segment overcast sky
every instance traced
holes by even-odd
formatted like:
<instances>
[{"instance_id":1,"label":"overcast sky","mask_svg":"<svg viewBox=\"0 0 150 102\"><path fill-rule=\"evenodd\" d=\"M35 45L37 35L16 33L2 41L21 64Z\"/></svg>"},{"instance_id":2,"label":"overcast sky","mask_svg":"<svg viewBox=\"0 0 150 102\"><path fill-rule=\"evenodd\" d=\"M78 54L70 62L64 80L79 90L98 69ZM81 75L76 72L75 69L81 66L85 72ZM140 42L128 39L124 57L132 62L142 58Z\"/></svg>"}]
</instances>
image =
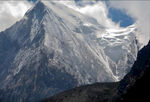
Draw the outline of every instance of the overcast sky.
<instances>
[{"instance_id":1,"label":"overcast sky","mask_svg":"<svg viewBox=\"0 0 150 102\"><path fill-rule=\"evenodd\" d=\"M138 28L141 32L139 36L141 41L146 44L149 39L150 33L150 11L149 13L150 7L150 1L140 0L142 1L132 1L126 0L128 1L122 0L111 0L110 3L111 7L117 8L124 11L125 12L130 16L134 18L136 22ZM21 19L24 15L27 10L33 5L31 2L25 1L21 1L12 0L8 1L0 1L0 22L1 26L0 27L0 31L2 31L9 27L17 21ZM86 14L90 16L92 16L96 19L103 25L107 27L118 27L119 25L112 21L108 16L108 8L104 2L98 1L100 2L93 4L95 5L87 5L83 7L76 6L74 2L72 3L67 3L65 4L80 12Z\"/></svg>"}]
</instances>

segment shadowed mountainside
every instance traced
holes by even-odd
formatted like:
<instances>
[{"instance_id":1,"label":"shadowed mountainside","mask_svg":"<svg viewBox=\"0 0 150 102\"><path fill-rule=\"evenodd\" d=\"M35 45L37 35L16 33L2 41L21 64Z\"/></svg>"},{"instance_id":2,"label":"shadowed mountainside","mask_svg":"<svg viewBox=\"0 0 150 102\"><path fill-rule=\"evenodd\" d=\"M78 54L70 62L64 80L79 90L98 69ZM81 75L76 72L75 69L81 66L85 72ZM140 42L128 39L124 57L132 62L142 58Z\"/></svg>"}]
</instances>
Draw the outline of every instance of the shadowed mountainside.
<instances>
[{"instance_id":1,"label":"shadowed mountainside","mask_svg":"<svg viewBox=\"0 0 150 102\"><path fill-rule=\"evenodd\" d=\"M41 101L42 102L108 102L110 99L107 97L111 97L116 94L116 90L117 90L118 83L114 83L116 82L112 83L97 83L90 85L88 85L72 89L68 91L63 92L52 97L48 99Z\"/></svg>"},{"instance_id":2,"label":"shadowed mountainside","mask_svg":"<svg viewBox=\"0 0 150 102\"><path fill-rule=\"evenodd\" d=\"M133 66L132 69L129 74L127 74L124 78L120 83L120 84L118 88L118 93L120 97L121 95L121 98L119 98L119 102L123 102L136 101L146 102L146 101L150 100L149 97L150 95L148 95L150 88L150 82L149 84L150 78L150 41L147 46L146 46L140 51L139 51L138 55L137 60Z\"/></svg>"}]
</instances>

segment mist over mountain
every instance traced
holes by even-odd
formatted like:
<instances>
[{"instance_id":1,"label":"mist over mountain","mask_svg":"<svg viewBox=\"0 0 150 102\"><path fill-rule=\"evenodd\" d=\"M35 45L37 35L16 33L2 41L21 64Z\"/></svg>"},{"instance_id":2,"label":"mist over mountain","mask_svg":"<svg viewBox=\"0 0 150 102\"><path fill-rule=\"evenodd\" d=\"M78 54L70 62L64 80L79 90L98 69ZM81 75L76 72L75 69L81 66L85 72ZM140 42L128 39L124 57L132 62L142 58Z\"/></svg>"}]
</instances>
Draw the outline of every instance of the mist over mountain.
<instances>
[{"instance_id":1,"label":"mist over mountain","mask_svg":"<svg viewBox=\"0 0 150 102\"><path fill-rule=\"evenodd\" d=\"M44 99L49 96L51 96L63 91L79 86L87 84L91 84L97 82L115 82L120 80L129 72L131 67L136 59L139 48L139 44L137 38L136 40L135 34L138 33L135 25L120 29L109 29L100 24L96 19L86 15L80 13L62 4L55 2L39 1L31 9L27 11L24 17L19 21L9 28L2 32L0 32L0 90L1 92L0 99L5 102L9 101L16 102L35 102Z\"/></svg>"}]
</instances>

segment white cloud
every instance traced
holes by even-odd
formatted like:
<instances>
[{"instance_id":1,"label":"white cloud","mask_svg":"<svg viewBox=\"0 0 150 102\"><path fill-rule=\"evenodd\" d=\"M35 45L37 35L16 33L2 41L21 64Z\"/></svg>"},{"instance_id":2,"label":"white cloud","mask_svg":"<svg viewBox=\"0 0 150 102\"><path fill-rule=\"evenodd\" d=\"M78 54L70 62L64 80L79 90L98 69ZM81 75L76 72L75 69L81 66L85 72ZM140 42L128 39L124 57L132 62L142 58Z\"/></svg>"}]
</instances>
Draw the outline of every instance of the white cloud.
<instances>
[{"instance_id":1,"label":"white cloud","mask_svg":"<svg viewBox=\"0 0 150 102\"><path fill-rule=\"evenodd\" d=\"M83 14L90 16L94 18L102 25L107 28L118 28L119 26L119 24L115 24L109 17L108 19L108 10L105 3L101 1L97 2L93 1L90 2L84 1L81 2L82 6L77 6L74 1L66 1L68 2L64 1L62 1L60 2L71 8Z\"/></svg>"},{"instance_id":2,"label":"white cloud","mask_svg":"<svg viewBox=\"0 0 150 102\"><path fill-rule=\"evenodd\" d=\"M112 21L109 17L108 19L108 10L105 4L104 3L99 1L100 2L93 4L95 5L88 5L79 9L80 12L84 14L86 14L93 17L102 25L108 28L112 28L116 27L116 24L113 22Z\"/></svg>"},{"instance_id":3,"label":"white cloud","mask_svg":"<svg viewBox=\"0 0 150 102\"><path fill-rule=\"evenodd\" d=\"M150 40L150 10L149 12L150 8L150 1L127 1L121 0L119 1L110 1L112 6L116 8L122 9L126 11L128 15L129 15L135 18L136 19L136 23L138 28L141 32L138 36L139 36L139 39L142 43L147 44L148 40Z\"/></svg>"},{"instance_id":4,"label":"white cloud","mask_svg":"<svg viewBox=\"0 0 150 102\"><path fill-rule=\"evenodd\" d=\"M150 40L150 11L149 13L150 7L150 1L132 1L126 0L128 1L122 0L110 0L111 6L113 6L113 7L125 10L128 15L134 17L136 21L136 25L140 33L136 36L138 36L141 43L147 44L148 40ZM105 3L101 1L95 3L95 1L91 1L87 3L87 1L81 1L82 5L83 6L79 6L75 5L75 2L71 1L66 2L62 1L62 3L63 3L69 7L74 9L80 12L81 13L94 17L99 23L106 27L111 28L119 28L119 24L115 24L109 17L108 19L108 8L107 8ZM85 6L84 4L85 2ZM90 5L91 4L93 5Z\"/></svg>"},{"instance_id":5,"label":"white cloud","mask_svg":"<svg viewBox=\"0 0 150 102\"><path fill-rule=\"evenodd\" d=\"M22 18L27 10L31 7L32 4L27 1L16 1L12 0L10 1L0 1L0 22L1 26L0 27L0 31L2 31L14 24L14 23Z\"/></svg>"},{"instance_id":6,"label":"white cloud","mask_svg":"<svg viewBox=\"0 0 150 102\"><path fill-rule=\"evenodd\" d=\"M150 1L113 1L111 0L111 5L116 8L123 9L127 12L127 14L135 18L137 22L136 21L137 26L141 32L141 34L137 36L139 36L140 37L140 41L146 44L149 39L150 33L150 11L149 13L150 7ZM108 28L119 28L119 24L115 24L107 15L108 15L108 8L107 8L105 3L101 1L94 3L96 2L92 1L92 6L90 2L82 2L82 4L85 3L85 5L79 6L76 5L74 1L68 1L60 0L57 2L60 2L77 11L86 15L94 17L100 24ZM10 1L0 1L0 21L1 25L0 27L0 31L4 30L9 27L17 21L22 18L26 11L30 8L32 4L26 1L16 1L12 0Z\"/></svg>"}]
</instances>

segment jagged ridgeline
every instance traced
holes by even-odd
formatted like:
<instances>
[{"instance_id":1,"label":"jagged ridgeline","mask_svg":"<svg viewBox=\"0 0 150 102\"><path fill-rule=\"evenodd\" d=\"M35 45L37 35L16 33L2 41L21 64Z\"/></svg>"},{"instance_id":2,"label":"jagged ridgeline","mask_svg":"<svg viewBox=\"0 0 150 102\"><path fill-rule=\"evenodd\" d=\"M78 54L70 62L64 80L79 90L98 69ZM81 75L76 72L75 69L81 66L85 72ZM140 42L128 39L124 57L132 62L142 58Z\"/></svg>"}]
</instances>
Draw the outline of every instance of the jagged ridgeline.
<instances>
[{"instance_id":1,"label":"jagged ridgeline","mask_svg":"<svg viewBox=\"0 0 150 102\"><path fill-rule=\"evenodd\" d=\"M28 11L22 19L12 26L4 31L0 33L0 89L1 93L0 98L2 101L11 102L33 102L41 100L49 96L51 96L68 89L78 86L87 84L91 84L97 82L115 82L120 80L130 69L136 58L139 46L135 36L136 30L135 26L130 26L121 30L113 31L104 27L100 24L93 18L84 15L58 2L39 1Z\"/></svg>"}]
</instances>

